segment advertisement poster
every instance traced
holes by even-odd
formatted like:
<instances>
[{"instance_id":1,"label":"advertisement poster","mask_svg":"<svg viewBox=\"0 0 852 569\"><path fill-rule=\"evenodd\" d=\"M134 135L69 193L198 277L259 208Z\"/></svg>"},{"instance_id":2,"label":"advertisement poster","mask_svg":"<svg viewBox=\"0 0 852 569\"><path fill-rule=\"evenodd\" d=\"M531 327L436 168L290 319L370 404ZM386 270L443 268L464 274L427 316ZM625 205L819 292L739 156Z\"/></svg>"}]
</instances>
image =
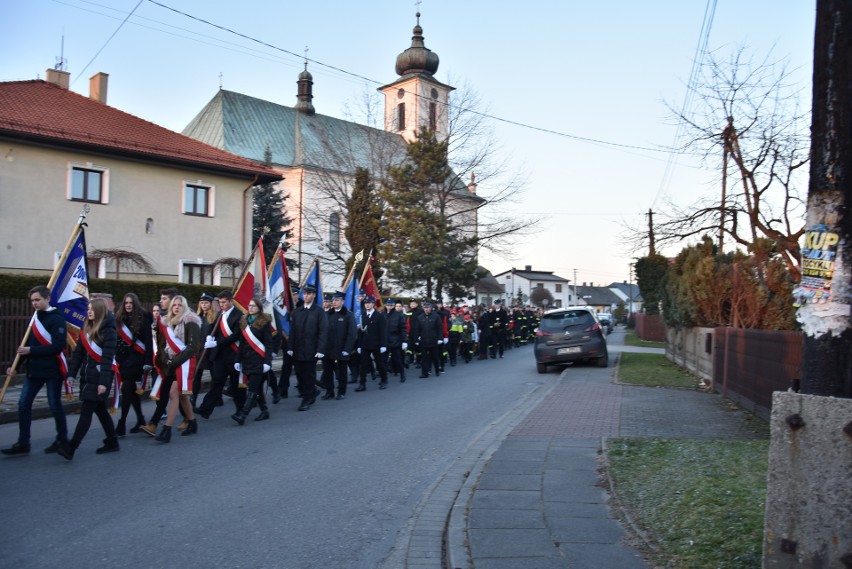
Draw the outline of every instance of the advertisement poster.
<instances>
[{"instance_id":1,"label":"advertisement poster","mask_svg":"<svg viewBox=\"0 0 852 569\"><path fill-rule=\"evenodd\" d=\"M816 225L806 231L804 245L802 249L802 277L799 285L793 292L795 306L801 306L807 303L822 302L828 302L831 297L831 283L835 266L838 247L840 240L839 232L824 225Z\"/></svg>"}]
</instances>

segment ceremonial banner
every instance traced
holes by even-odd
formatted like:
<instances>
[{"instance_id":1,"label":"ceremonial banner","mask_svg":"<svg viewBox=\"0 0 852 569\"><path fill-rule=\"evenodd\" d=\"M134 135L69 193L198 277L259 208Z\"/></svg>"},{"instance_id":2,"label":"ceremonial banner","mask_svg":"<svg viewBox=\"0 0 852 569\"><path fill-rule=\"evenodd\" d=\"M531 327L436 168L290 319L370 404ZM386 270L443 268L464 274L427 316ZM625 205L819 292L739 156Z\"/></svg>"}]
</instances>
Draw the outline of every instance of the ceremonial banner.
<instances>
[{"instance_id":1,"label":"ceremonial banner","mask_svg":"<svg viewBox=\"0 0 852 569\"><path fill-rule=\"evenodd\" d=\"M272 306L267 275L267 268L264 256L262 238L260 238L250 257L245 270L238 283L234 293L234 302L243 312L247 312L248 303L255 297L259 297L264 300L263 311L272 316Z\"/></svg>"},{"instance_id":2,"label":"ceremonial banner","mask_svg":"<svg viewBox=\"0 0 852 569\"><path fill-rule=\"evenodd\" d=\"M304 280L300 285L299 298L303 300L303 295L301 288L305 286L312 286L316 288L316 297L321 304L322 300L322 295L321 276L319 260L315 258Z\"/></svg>"},{"instance_id":3,"label":"ceremonial banner","mask_svg":"<svg viewBox=\"0 0 852 569\"><path fill-rule=\"evenodd\" d=\"M367 261L360 282L360 288L362 288L367 296L372 296L376 298L375 309L381 311L383 308L383 302L376 282L373 273L371 265L372 261L372 256L370 256Z\"/></svg>"},{"instance_id":4,"label":"ceremonial banner","mask_svg":"<svg viewBox=\"0 0 852 569\"><path fill-rule=\"evenodd\" d=\"M68 324L81 329L86 318L88 299L87 259L84 230L83 225L78 225L72 246L68 249L60 260L58 267L57 278L51 292L50 304L58 310Z\"/></svg>"},{"instance_id":5,"label":"ceremonial banner","mask_svg":"<svg viewBox=\"0 0 852 569\"><path fill-rule=\"evenodd\" d=\"M284 251L279 247L274 256L268 270L269 280L269 288L277 327L285 338L289 338L290 332L290 314L292 313L293 303L288 272L284 255Z\"/></svg>"},{"instance_id":6,"label":"ceremonial banner","mask_svg":"<svg viewBox=\"0 0 852 569\"><path fill-rule=\"evenodd\" d=\"M344 291L345 296L344 300L344 304L349 311L354 315L356 325L360 325L361 321L361 315L362 311L361 304L358 300L358 293L359 291L357 283L354 279L349 279Z\"/></svg>"}]
</instances>

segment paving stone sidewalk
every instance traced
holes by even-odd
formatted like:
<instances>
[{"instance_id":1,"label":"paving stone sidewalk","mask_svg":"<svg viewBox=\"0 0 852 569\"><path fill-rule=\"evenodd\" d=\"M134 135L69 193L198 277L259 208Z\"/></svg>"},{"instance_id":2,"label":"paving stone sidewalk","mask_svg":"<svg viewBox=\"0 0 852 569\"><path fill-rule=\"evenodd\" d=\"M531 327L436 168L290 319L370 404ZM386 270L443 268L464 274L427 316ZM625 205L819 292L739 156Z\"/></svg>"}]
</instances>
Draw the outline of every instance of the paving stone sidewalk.
<instances>
[{"instance_id":1,"label":"paving stone sidewalk","mask_svg":"<svg viewBox=\"0 0 852 569\"><path fill-rule=\"evenodd\" d=\"M472 567L476 569L647 568L639 552L628 544L626 532L608 505L609 494L599 472L599 460L605 440L610 437L649 437L706 439L754 439L768 436L754 418L723 401L719 395L694 391L621 385L612 380L612 370L600 370L583 365L565 369L557 385L509 434L487 462L468 496L460 495L467 509L464 535L447 536L449 541L465 539L467 559L453 558L451 567Z\"/></svg>"}]
</instances>

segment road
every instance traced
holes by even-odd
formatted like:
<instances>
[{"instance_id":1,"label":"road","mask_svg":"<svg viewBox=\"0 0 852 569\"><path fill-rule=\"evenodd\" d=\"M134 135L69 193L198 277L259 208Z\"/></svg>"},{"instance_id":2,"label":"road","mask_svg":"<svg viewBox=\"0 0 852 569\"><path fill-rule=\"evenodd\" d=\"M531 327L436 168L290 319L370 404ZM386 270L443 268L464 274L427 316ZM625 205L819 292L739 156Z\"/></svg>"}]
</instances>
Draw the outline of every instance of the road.
<instances>
[{"instance_id":1,"label":"road","mask_svg":"<svg viewBox=\"0 0 852 569\"><path fill-rule=\"evenodd\" d=\"M121 452L100 456L94 453L104 435L96 421L72 462L40 452L53 438L52 419L36 421L33 428L33 451L29 456L0 459L2 519L6 522L0 536L4 567L182 567L369 569L399 567L400 547L424 497L477 436L546 387L558 370L542 376L535 372L531 346L507 351L505 359L461 363L439 378L419 379L414 369L405 385L392 376L389 389L381 391L372 381L364 393L349 392L345 401L319 401L309 412L297 412L298 399L291 398L271 406L272 420L256 424L251 416L243 428L229 419L233 409L229 399L209 420L199 420L199 435L191 437L174 436L171 443L163 446L142 433L123 438ZM0 426L0 444L6 446L16 440L17 424ZM76 423L76 415L68 418L71 431ZM144 410L149 415L154 405L147 403Z\"/></svg>"}]
</instances>

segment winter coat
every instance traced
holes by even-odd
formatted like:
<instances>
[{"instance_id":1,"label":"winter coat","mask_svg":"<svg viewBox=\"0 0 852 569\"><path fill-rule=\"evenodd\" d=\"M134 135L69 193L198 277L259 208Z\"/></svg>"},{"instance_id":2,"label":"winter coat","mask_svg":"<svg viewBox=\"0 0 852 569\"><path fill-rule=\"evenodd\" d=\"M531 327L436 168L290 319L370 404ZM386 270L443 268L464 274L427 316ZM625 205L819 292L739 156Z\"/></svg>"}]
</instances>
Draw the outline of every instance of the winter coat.
<instances>
[{"instance_id":1,"label":"winter coat","mask_svg":"<svg viewBox=\"0 0 852 569\"><path fill-rule=\"evenodd\" d=\"M157 365L167 377L174 375L174 371L188 359L197 356L199 347L202 343L200 333L201 319L191 311L186 311L180 322L174 327L176 335L183 341L186 347L177 354L172 353L163 334L158 334L158 342Z\"/></svg>"},{"instance_id":2,"label":"winter coat","mask_svg":"<svg viewBox=\"0 0 852 569\"><path fill-rule=\"evenodd\" d=\"M238 344L242 336L241 332L240 323L243 314L235 305L228 315L226 321L232 333L226 336L223 332L221 322L217 322L215 327L211 335L216 339L217 346L213 348L213 352L208 356L211 363L214 359L223 358L227 362L235 362L237 350L233 347Z\"/></svg>"},{"instance_id":3,"label":"winter coat","mask_svg":"<svg viewBox=\"0 0 852 569\"><path fill-rule=\"evenodd\" d=\"M406 316L401 312L395 310L387 313L388 347L391 348L399 348L403 342L407 342L406 325Z\"/></svg>"},{"instance_id":4,"label":"winter coat","mask_svg":"<svg viewBox=\"0 0 852 569\"><path fill-rule=\"evenodd\" d=\"M125 315L123 321L130 331L134 339L141 341L144 346L144 353L140 353L132 346L127 344L119 334L117 340L116 354L115 358L120 368L122 375L127 374L136 375L141 374L143 365L150 365L153 357L152 317L146 311L141 314L140 330L132 330L130 315ZM116 321L116 327L121 325Z\"/></svg>"},{"instance_id":5,"label":"winter coat","mask_svg":"<svg viewBox=\"0 0 852 569\"><path fill-rule=\"evenodd\" d=\"M328 331L328 338L325 355L325 359L334 360L348 360L350 355L354 350L357 337L357 329L354 316L346 307L341 307L340 311L336 311L332 308L327 311Z\"/></svg>"},{"instance_id":6,"label":"winter coat","mask_svg":"<svg viewBox=\"0 0 852 569\"><path fill-rule=\"evenodd\" d=\"M373 350L381 348L387 348L388 344L387 322L384 314L375 309L370 317L365 310L361 315L361 322L359 328L359 347L365 350Z\"/></svg>"},{"instance_id":7,"label":"winter coat","mask_svg":"<svg viewBox=\"0 0 852 569\"><path fill-rule=\"evenodd\" d=\"M427 314L424 312L416 319L412 336L415 343L424 348L429 348L436 347L443 339L443 325L441 316L434 312Z\"/></svg>"},{"instance_id":8,"label":"winter coat","mask_svg":"<svg viewBox=\"0 0 852 569\"><path fill-rule=\"evenodd\" d=\"M325 354L328 332L327 315L316 301L309 309L302 306L294 310L291 316L291 334L289 340L289 348L293 353L294 361L300 361L304 362L315 361L315 354L320 353Z\"/></svg>"},{"instance_id":9,"label":"winter coat","mask_svg":"<svg viewBox=\"0 0 852 569\"><path fill-rule=\"evenodd\" d=\"M247 375L263 373L263 364L271 366L273 342L273 337L271 321L271 317L267 314L259 312L250 325L251 334L264 346L264 354L261 356L244 336L243 332L248 326L248 315L243 315L239 324L241 339L236 361L241 365L241 372Z\"/></svg>"},{"instance_id":10,"label":"winter coat","mask_svg":"<svg viewBox=\"0 0 852 569\"><path fill-rule=\"evenodd\" d=\"M61 377L60 361L58 357L66 347L66 322L56 309L51 308L44 311L37 311L36 317L51 337L50 345L42 345L32 332L26 342L31 351L27 357L27 377L34 378L52 378Z\"/></svg>"},{"instance_id":11,"label":"winter coat","mask_svg":"<svg viewBox=\"0 0 852 569\"><path fill-rule=\"evenodd\" d=\"M98 344L102 350L100 363L87 352L82 341L78 342L69 365L68 376L75 379L80 371L80 381L79 398L84 401L98 401L107 399L114 380L114 374L112 368L112 363L116 352L117 338L116 323L112 314L108 314L102 323L98 332L99 339L92 338L91 342ZM97 390L99 384L107 388L103 393L98 395Z\"/></svg>"}]
</instances>

